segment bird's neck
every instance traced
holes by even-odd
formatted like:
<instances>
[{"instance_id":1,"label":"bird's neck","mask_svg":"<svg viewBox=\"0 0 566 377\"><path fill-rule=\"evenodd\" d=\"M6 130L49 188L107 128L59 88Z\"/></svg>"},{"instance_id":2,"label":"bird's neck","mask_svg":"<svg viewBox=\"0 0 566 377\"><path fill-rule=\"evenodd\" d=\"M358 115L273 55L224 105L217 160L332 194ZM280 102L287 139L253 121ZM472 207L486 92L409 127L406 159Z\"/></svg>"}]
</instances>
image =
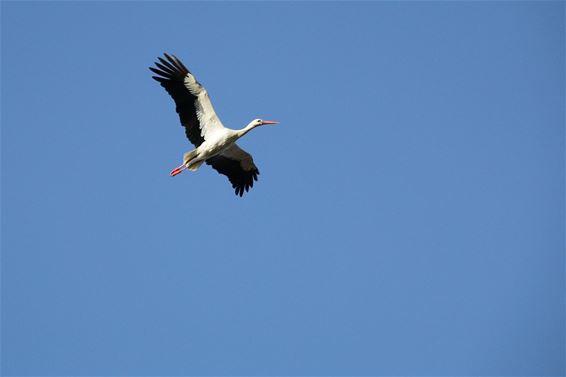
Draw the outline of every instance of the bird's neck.
<instances>
[{"instance_id":1,"label":"bird's neck","mask_svg":"<svg viewBox=\"0 0 566 377\"><path fill-rule=\"evenodd\" d=\"M256 127L258 126L258 124L253 122L250 122L247 126L242 129L237 131L238 138L240 138Z\"/></svg>"}]
</instances>

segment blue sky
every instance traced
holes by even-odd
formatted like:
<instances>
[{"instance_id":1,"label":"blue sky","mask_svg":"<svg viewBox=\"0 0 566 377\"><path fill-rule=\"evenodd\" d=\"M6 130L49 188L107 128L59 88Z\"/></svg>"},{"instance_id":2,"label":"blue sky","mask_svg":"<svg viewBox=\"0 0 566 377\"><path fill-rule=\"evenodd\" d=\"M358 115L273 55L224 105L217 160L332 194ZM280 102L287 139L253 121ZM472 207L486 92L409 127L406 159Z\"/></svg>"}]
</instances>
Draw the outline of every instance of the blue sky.
<instances>
[{"instance_id":1,"label":"blue sky","mask_svg":"<svg viewBox=\"0 0 566 377\"><path fill-rule=\"evenodd\" d=\"M564 135L565 69L564 2L476 2L114 2L2 2L2 361L3 375L565 375ZM258 184L243 198L236 197L226 179L207 167L172 178L167 175L191 146L187 143L170 98L152 79L148 68L163 51L176 54L208 89L219 116L229 128L240 128L256 117L281 121L280 125L254 130L239 143L253 154L261 174Z\"/></svg>"}]
</instances>

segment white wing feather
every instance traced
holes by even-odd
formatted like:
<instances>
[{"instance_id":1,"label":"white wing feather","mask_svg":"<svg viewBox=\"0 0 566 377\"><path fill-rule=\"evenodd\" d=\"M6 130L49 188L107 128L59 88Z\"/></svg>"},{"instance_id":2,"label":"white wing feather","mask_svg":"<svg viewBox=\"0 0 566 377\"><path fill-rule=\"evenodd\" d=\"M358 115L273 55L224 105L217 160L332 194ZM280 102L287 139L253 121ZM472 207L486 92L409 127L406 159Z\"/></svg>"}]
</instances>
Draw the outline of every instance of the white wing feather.
<instances>
[{"instance_id":1,"label":"white wing feather","mask_svg":"<svg viewBox=\"0 0 566 377\"><path fill-rule=\"evenodd\" d=\"M205 140L210 139L210 135L220 130L224 130L226 129L218 117L211 102L207 91L195 78L191 73L187 73L184 80L184 84L191 94L196 97L195 106L201 130L201 135Z\"/></svg>"}]
</instances>

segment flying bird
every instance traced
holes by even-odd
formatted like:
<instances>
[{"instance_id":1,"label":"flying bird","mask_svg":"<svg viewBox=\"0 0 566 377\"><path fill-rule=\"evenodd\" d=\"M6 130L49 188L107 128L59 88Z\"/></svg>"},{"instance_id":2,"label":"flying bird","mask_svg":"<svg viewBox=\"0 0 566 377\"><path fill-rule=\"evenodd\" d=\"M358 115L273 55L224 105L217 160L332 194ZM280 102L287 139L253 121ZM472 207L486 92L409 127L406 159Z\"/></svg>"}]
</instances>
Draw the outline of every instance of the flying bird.
<instances>
[{"instance_id":1,"label":"flying bird","mask_svg":"<svg viewBox=\"0 0 566 377\"><path fill-rule=\"evenodd\" d=\"M237 195L241 196L251 188L259 175L259 171L251 155L236 144L237 140L256 127L269 124L276 124L280 122L254 119L244 128L237 130L224 127L213 107L206 89L198 82L194 76L175 55L164 54L164 58L158 57L159 62L155 62L155 67L148 68L157 75L151 77L159 82L174 100L181 124L185 129L186 136L196 148L185 153L183 157L183 164L172 170L170 175L175 176L187 169L195 172L205 162L221 174L227 176Z\"/></svg>"}]
</instances>

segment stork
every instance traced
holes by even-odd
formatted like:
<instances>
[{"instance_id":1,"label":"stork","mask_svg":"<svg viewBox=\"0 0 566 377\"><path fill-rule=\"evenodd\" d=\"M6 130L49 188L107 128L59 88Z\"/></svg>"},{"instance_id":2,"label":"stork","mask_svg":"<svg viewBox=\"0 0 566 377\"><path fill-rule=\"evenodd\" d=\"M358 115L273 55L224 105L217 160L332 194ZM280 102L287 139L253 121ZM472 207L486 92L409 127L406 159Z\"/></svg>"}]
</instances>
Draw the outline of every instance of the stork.
<instances>
[{"instance_id":1,"label":"stork","mask_svg":"<svg viewBox=\"0 0 566 377\"><path fill-rule=\"evenodd\" d=\"M175 176L185 170L195 171L205 162L221 174L226 175L235 190L235 194L241 196L251 188L259 173L251 155L237 145L236 141L258 126L273 124L280 122L254 119L244 128L237 130L224 127L213 107L206 89L198 82L194 76L175 55L164 54L165 59L158 57L159 62L155 62L156 68L152 67L148 68L158 76L151 76L162 85L173 99L176 105L176 111L179 115L181 124L185 129L186 136L196 148L183 154L183 163L171 171L170 175Z\"/></svg>"}]
</instances>

